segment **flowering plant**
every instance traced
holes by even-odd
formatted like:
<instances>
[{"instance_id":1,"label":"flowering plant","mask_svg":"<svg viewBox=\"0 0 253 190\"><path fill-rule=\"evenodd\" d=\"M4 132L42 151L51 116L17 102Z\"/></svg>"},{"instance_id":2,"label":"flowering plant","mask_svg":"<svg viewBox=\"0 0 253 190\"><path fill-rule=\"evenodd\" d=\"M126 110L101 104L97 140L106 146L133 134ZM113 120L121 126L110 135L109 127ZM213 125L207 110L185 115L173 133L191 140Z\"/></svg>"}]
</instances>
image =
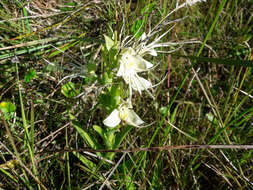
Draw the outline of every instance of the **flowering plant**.
<instances>
[{"instance_id":1,"label":"flowering plant","mask_svg":"<svg viewBox=\"0 0 253 190\"><path fill-rule=\"evenodd\" d=\"M151 125L143 125L146 123L140 118L142 117L135 108L134 101L132 101L132 96L136 93L140 95L146 92L152 97L155 98L152 94L153 88L161 83L163 79L155 85L154 82L155 80L150 77L152 72L159 63L155 64L148 58L158 56L159 53L170 53L178 50L183 44L189 42L161 42L162 39L173 29L175 25L171 27L166 31L159 35L161 33L163 26L167 24L165 21L171 14L184 7L191 6L202 0L186 0L186 2L179 5L166 16L155 26L146 33L144 31L140 34L141 26L133 32L133 36L124 36L125 23L123 21L123 25L119 33L112 31L112 37L104 35L105 42L102 48L102 60L100 68L101 77L96 76L96 68L90 71L88 66L85 72L86 75L90 74L94 79L94 85L99 82L100 86L98 96L100 101L94 106L102 106L101 122L105 126L93 125L93 129L98 133L103 140L104 144L107 149L113 149L118 147L126 136L129 131L134 127L140 128L150 126ZM100 149L101 145L97 143L97 139L91 135L79 126L75 126L86 142L89 146L95 149ZM114 156L114 153L99 153L99 156L102 156L112 160ZM167 51L161 51L162 48L167 48ZM104 110L107 114L102 114ZM121 124L125 127L120 128ZM175 22L177 22L181 19L177 19ZM174 23L172 20L170 23Z\"/></svg>"}]
</instances>

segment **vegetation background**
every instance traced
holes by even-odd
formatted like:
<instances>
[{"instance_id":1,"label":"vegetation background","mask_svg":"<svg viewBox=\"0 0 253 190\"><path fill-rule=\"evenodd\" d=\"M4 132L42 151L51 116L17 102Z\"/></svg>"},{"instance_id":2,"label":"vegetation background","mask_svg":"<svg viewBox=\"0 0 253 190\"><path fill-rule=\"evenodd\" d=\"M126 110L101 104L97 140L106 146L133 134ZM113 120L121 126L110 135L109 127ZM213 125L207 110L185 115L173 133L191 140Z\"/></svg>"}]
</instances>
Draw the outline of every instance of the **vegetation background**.
<instances>
[{"instance_id":1,"label":"vegetation background","mask_svg":"<svg viewBox=\"0 0 253 190\"><path fill-rule=\"evenodd\" d=\"M98 149L105 149L99 130L106 130L102 123L108 113L105 109L107 104L113 104L115 94L103 94L107 85L104 64L107 58L104 52L104 34L111 37L116 30L118 35L124 26L124 36L136 34L141 25L140 34L154 26L180 3L185 1L163 0L82 1L78 0L0 0L0 106L1 110L0 151L0 189L216 189L253 189L253 168L252 149L188 149L157 151L135 151L128 153L110 153L114 159L106 159L103 153L90 152L87 148ZM163 82L152 90L154 100L145 92L141 95L135 93L133 99L135 111L148 124L152 125L141 129L122 125L116 132L125 136L117 149L203 144L238 145L253 145L253 72L252 68L253 4L252 0L208 0L180 10L170 16L163 26L163 33L176 24L172 31L163 38L163 42L198 41L198 43L186 44L174 54L160 54L156 57L149 57L152 63L161 63L147 76L157 82L168 76ZM124 91L120 81L119 90ZM163 51L174 50L163 48Z\"/></svg>"}]
</instances>

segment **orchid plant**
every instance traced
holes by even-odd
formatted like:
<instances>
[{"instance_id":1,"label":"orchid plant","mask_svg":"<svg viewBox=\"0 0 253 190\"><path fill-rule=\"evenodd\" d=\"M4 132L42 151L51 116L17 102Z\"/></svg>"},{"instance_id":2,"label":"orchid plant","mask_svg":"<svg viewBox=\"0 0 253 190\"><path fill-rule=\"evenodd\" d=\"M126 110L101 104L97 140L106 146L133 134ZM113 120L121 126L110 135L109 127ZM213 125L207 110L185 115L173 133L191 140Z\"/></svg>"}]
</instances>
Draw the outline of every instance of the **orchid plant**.
<instances>
[{"instance_id":1,"label":"orchid plant","mask_svg":"<svg viewBox=\"0 0 253 190\"><path fill-rule=\"evenodd\" d=\"M146 58L154 57L161 53L170 53L178 50L185 43L181 42L161 42L162 38L168 34L172 30L174 26L162 34L160 36L159 34L166 23L166 19L172 14L182 8L193 5L204 0L186 0L186 2L179 5L177 4L175 9L173 10L155 26L146 33L144 32L139 36L136 35L140 33L141 25L133 36L127 36L123 38L124 34L124 22L120 34L118 34L112 30L113 35L110 37L104 34L105 43L102 49L103 62L101 67L102 73L102 78L96 80L103 86L99 96L99 103L105 110L107 114L103 120L103 127L98 125L93 126L94 130L101 136L107 149L118 148L128 132L134 127L141 128L150 125L144 125L145 123L134 109L132 98L133 94L137 93L140 95L145 92L154 98L151 92L155 86L160 84L163 81L154 84L147 74L153 71L158 64L154 64ZM79 126L75 124L75 127L90 147L97 149L101 148L101 147L95 138L85 131ZM99 156L102 156L112 160L114 156L114 153L107 153L103 154L99 153ZM166 51L161 51L161 48L170 48ZM91 164L88 162L87 166ZM126 126L121 128L120 126Z\"/></svg>"}]
</instances>

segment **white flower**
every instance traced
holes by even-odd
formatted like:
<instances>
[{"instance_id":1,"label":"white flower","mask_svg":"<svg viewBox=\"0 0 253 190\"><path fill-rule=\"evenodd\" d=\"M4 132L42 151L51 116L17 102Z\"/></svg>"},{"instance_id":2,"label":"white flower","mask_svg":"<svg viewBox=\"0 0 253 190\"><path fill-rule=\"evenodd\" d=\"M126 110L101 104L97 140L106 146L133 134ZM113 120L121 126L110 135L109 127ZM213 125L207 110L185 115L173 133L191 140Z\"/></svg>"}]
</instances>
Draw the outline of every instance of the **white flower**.
<instances>
[{"instance_id":1,"label":"white flower","mask_svg":"<svg viewBox=\"0 0 253 190\"><path fill-rule=\"evenodd\" d=\"M190 6L194 5L195 3L204 1L205 2L207 0L186 0L186 4L188 4Z\"/></svg>"},{"instance_id":2,"label":"white flower","mask_svg":"<svg viewBox=\"0 0 253 190\"><path fill-rule=\"evenodd\" d=\"M127 73L125 72L132 72L130 73L136 72L140 72L147 71L147 69L151 68L153 65L149 62L144 59L139 55L136 52L133 48L126 48L125 50L124 48L122 55L120 59L120 68L117 74L117 76L123 76Z\"/></svg>"},{"instance_id":3,"label":"white flower","mask_svg":"<svg viewBox=\"0 0 253 190\"><path fill-rule=\"evenodd\" d=\"M113 110L111 114L103 121L104 125L105 125L112 128L117 126L122 121L126 122L126 124L131 125L136 127L140 127L144 122L132 109L132 107L131 105L123 104L118 108Z\"/></svg>"},{"instance_id":4,"label":"white flower","mask_svg":"<svg viewBox=\"0 0 253 190\"><path fill-rule=\"evenodd\" d=\"M152 67L154 66L149 62L144 59L139 55L137 54L133 48L126 48L125 50L124 48L122 55L120 59L120 67L117 73L117 76L122 76L126 83L129 84L130 88L136 90L140 93L142 91L152 87L152 83L149 81L139 76L138 75L137 73L141 72L146 71Z\"/></svg>"}]
</instances>

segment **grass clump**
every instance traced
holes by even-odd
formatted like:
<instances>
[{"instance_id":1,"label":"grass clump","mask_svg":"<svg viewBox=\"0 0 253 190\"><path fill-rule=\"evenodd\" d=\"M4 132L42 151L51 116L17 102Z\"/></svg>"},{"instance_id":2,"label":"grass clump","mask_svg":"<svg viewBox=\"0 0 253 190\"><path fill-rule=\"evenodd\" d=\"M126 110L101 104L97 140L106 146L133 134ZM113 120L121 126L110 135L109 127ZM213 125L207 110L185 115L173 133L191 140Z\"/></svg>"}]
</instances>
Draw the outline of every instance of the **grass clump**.
<instances>
[{"instance_id":1,"label":"grass clump","mask_svg":"<svg viewBox=\"0 0 253 190\"><path fill-rule=\"evenodd\" d=\"M52 3L46 2L14 0L16 1L0 1L0 38L0 112L2 129L0 133L0 173L1 179L0 188L5 189L170 189L247 189L253 188L252 163L253 116L252 91L252 21L251 10L253 5L251 1L243 2L232 0L198 2L190 7L189 1L162 0L136 1L56 1Z\"/></svg>"}]
</instances>

